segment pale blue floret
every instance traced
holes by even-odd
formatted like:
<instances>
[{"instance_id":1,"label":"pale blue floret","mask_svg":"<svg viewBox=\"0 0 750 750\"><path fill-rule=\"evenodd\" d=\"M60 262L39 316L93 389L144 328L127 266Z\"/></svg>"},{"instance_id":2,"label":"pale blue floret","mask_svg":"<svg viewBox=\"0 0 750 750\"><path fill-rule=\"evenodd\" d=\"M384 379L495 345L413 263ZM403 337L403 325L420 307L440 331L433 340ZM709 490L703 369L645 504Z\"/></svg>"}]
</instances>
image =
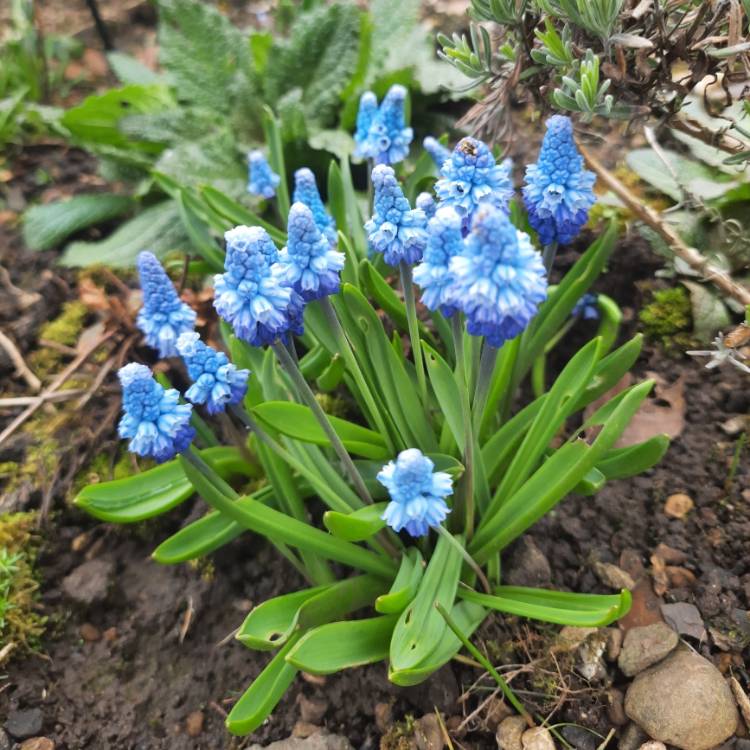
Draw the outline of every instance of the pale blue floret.
<instances>
[{"instance_id":1,"label":"pale blue floret","mask_svg":"<svg viewBox=\"0 0 750 750\"><path fill-rule=\"evenodd\" d=\"M249 153L248 158L248 162L249 172L247 189L249 193L268 199L273 198L280 183L280 176L273 172L267 160L261 151L256 150Z\"/></svg>"},{"instance_id":2,"label":"pale blue floret","mask_svg":"<svg viewBox=\"0 0 750 750\"><path fill-rule=\"evenodd\" d=\"M177 356L176 344L177 338L182 332L193 330L197 314L185 303L181 301L171 280L153 253L143 251L139 255L137 261L140 283L143 293L143 306L137 315L137 325L144 334L147 344L158 351L160 357Z\"/></svg>"},{"instance_id":3,"label":"pale blue floret","mask_svg":"<svg viewBox=\"0 0 750 750\"><path fill-rule=\"evenodd\" d=\"M165 390L153 377L148 367L135 363L130 363L119 370L118 375L122 389L123 415L118 425L118 432L121 438L129 439L129 450L137 455L154 458L158 462L166 461L187 449L195 435L195 430L189 425L192 409L191 404L179 404L179 392L174 389Z\"/></svg>"},{"instance_id":4,"label":"pale blue floret","mask_svg":"<svg viewBox=\"0 0 750 750\"><path fill-rule=\"evenodd\" d=\"M438 140L431 136L426 136L423 141L423 146L438 168L440 170L445 162L446 161L451 158L451 150L445 146L441 144Z\"/></svg>"},{"instance_id":5,"label":"pale blue floret","mask_svg":"<svg viewBox=\"0 0 750 750\"><path fill-rule=\"evenodd\" d=\"M308 206L312 213L318 228L325 236L331 246L335 246L338 242L336 223L332 216L327 212L320 196L313 172L307 168L300 168L294 174L295 185L293 195L293 202L300 202Z\"/></svg>"},{"instance_id":6,"label":"pale blue floret","mask_svg":"<svg viewBox=\"0 0 750 750\"><path fill-rule=\"evenodd\" d=\"M493 206L485 206L477 213L469 236L465 239L462 253L452 258L450 268L456 278L448 298L466 314L468 332L473 335L483 335L492 346L499 347L507 340L514 338L525 329L546 297L547 291L547 279L541 256L533 247L527 234L516 229L503 211Z\"/></svg>"},{"instance_id":7,"label":"pale blue floret","mask_svg":"<svg viewBox=\"0 0 750 750\"><path fill-rule=\"evenodd\" d=\"M356 122L356 126L354 138L355 142L354 156L363 159L370 158L370 144L369 140L370 128L378 112L378 104L377 99L374 93L370 91L366 91L361 95L359 105Z\"/></svg>"},{"instance_id":8,"label":"pale blue floret","mask_svg":"<svg viewBox=\"0 0 750 750\"><path fill-rule=\"evenodd\" d=\"M179 338L177 344L178 350L185 363L189 375L193 383L184 395L188 400L196 404L204 404L209 414L223 412L228 405L239 403L246 393L249 370L239 369L231 363L225 353L216 350L202 342L197 332L185 332Z\"/></svg>"},{"instance_id":9,"label":"pale blue floret","mask_svg":"<svg viewBox=\"0 0 750 750\"><path fill-rule=\"evenodd\" d=\"M452 207L440 207L433 218L429 220L427 228L428 236L428 243L421 263L415 267L413 274L414 281L422 290L421 302L429 309L435 312L439 307L445 316L450 317L455 311L455 307L450 304L450 291L454 282L454 275L450 268L451 259L463 250L462 219Z\"/></svg>"},{"instance_id":10,"label":"pale blue floret","mask_svg":"<svg viewBox=\"0 0 750 750\"><path fill-rule=\"evenodd\" d=\"M427 241L426 216L423 210L412 209L399 184L391 167L384 165L377 165L372 172L372 181L374 189L374 212L372 218L365 224L370 250L384 254L384 259L389 265L396 266L402 261L412 264L420 260Z\"/></svg>"},{"instance_id":11,"label":"pale blue floret","mask_svg":"<svg viewBox=\"0 0 750 750\"><path fill-rule=\"evenodd\" d=\"M467 229L476 210L483 205L495 206L507 212L510 199L513 194L511 175L512 162L508 158L498 165L487 144L474 138L467 137L458 142L449 159L444 162L440 171L441 177L435 185L435 191L441 204L454 207L459 214L465 217L464 228Z\"/></svg>"},{"instance_id":12,"label":"pale blue floret","mask_svg":"<svg viewBox=\"0 0 750 750\"><path fill-rule=\"evenodd\" d=\"M450 511L444 499L452 494L452 481L450 475L444 472L434 472L434 463L418 449L413 448L401 451L395 461L389 461L377 475L377 480L387 488L391 499L381 518L396 532L405 529L413 538L428 534L429 528L440 526Z\"/></svg>"},{"instance_id":13,"label":"pale blue floret","mask_svg":"<svg viewBox=\"0 0 750 750\"><path fill-rule=\"evenodd\" d=\"M406 126L404 109L407 91L402 85L392 85L377 110L373 109L376 100L372 92L366 92L361 98L355 134L355 156L372 160L377 164L395 164L405 159L409 151L409 146L413 138L413 129Z\"/></svg>"},{"instance_id":14,"label":"pale blue floret","mask_svg":"<svg viewBox=\"0 0 750 750\"><path fill-rule=\"evenodd\" d=\"M222 318L232 325L237 336L255 346L269 344L290 331L299 335L302 331L302 315L304 302L292 288L282 280L282 269L278 262L278 252L270 237L265 230L259 227L239 226L225 233L226 244L225 273L214 276L215 288L214 307Z\"/></svg>"},{"instance_id":15,"label":"pale blue floret","mask_svg":"<svg viewBox=\"0 0 750 750\"><path fill-rule=\"evenodd\" d=\"M303 203L294 203L290 210L288 220L288 244L279 254L280 276L282 283L292 287L306 301L318 299L338 292L340 281L339 273L344 266L345 258L344 254L333 249L328 240L320 231L309 207Z\"/></svg>"},{"instance_id":16,"label":"pale blue floret","mask_svg":"<svg viewBox=\"0 0 750 750\"><path fill-rule=\"evenodd\" d=\"M415 201L415 208L423 210L428 220L434 216L437 209L437 205L432 195L426 192L422 192L417 197Z\"/></svg>"},{"instance_id":17,"label":"pale blue floret","mask_svg":"<svg viewBox=\"0 0 750 750\"><path fill-rule=\"evenodd\" d=\"M579 317L585 320L597 320L601 317L598 305L598 295L595 293L585 293L576 303L571 313L571 317Z\"/></svg>"},{"instance_id":18,"label":"pale blue floret","mask_svg":"<svg viewBox=\"0 0 750 750\"><path fill-rule=\"evenodd\" d=\"M592 189L596 179L594 174L584 168L584 161L577 149L573 136L573 126L570 118L556 114L547 121L547 129L537 163L527 166L523 194L530 225L537 231L541 244L546 245L556 242L566 244L574 239L588 219L589 211L596 199Z\"/></svg>"}]
</instances>

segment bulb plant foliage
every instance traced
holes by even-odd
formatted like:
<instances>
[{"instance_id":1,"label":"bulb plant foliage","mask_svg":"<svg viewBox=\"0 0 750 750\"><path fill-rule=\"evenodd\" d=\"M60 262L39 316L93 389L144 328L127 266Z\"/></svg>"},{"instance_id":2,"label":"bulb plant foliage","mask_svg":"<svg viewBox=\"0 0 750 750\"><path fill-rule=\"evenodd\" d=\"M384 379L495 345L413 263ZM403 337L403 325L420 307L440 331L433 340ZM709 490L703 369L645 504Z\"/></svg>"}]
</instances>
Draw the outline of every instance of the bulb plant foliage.
<instances>
[{"instance_id":1,"label":"bulb plant foliage","mask_svg":"<svg viewBox=\"0 0 750 750\"><path fill-rule=\"evenodd\" d=\"M214 268L214 302L227 355L205 342L188 317L167 273L154 271L152 255L143 254L145 302L138 323L157 355L171 357L184 394L154 378L145 364L130 363L121 370L124 415L119 430L133 452L156 459L158 466L134 476L84 488L75 502L99 519L126 524L164 514L197 493L209 506L205 515L162 542L154 552L155 561L174 564L204 557L243 534L264 536L307 583L252 608L235 635L242 646L269 652L268 664L234 705L226 721L230 732L247 735L262 724L300 671L321 675L382 661L392 682L406 687L423 681L457 654L466 639L495 611L568 626L601 626L618 619L629 608L629 592L606 596L512 586L503 583L501 557L509 545L572 492L593 495L607 482L649 469L667 450L666 436L619 448L616 441L652 387L649 381L632 385L583 418L583 410L606 394L634 364L641 346L638 336L614 349L620 310L604 295L588 294L615 244L615 227L606 228L556 286L550 285L538 239L525 231L528 216L513 190L505 163L498 164L485 144L464 138L452 150L432 139L413 167L403 161L411 140L399 91L386 95L386 126L401 146L386 148L382 130L370 126L381 115L374 97L364 95L358 125L363 144L374 134L381 150L370 151L373 216L363 221L345 160L330 165L325 206L311 171L298 171L285 226L232 224L227 214L240 219L229 198L202 205L194 230L203 236L201 268ZM525 202L531 223L549 243L568 242L577 234L591 204L591 183L576 160L568 124L553 120L548 139L564 131L564 160L541 157L529 173ZM574 324L598 332L570 358L552 384L544 380L543 359ZM348 406L345 416L326 414L314 392L340 392ZM220 445L212 428L216 414L234 423L234 444ZM270 143L269 172L283 176L276 190L285 192L283 154ZM208 226L224 226L225 250L213 242ZM530 375L535 396L521 400L521 383ZM211 206L222 205L226 214L211 214ZM435 191L418 192L436 179Z\"/></svg>"}]
</instances>

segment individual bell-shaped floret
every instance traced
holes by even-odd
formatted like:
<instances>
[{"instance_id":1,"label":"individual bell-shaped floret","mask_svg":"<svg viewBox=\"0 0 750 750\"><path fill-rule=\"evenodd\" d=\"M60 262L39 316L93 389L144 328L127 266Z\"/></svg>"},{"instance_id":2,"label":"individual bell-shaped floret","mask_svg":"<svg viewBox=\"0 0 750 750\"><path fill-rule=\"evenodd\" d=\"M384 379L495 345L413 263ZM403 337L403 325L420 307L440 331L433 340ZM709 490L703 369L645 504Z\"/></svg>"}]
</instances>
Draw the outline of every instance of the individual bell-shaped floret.
<instances>
[{"instance_id":1,"label":"individual bell-shaped floret","mask_svg":"<svg viewBox=\"0 0 750 750\"><path fill-rule=\"evenodd\" d=\"M311 210L317 226L321 233L323 233L331 246L335 246L337 242L337 233L336 222L326 210L320 195L313 172L307 168L300 168L294 174L295 187L293 193L293 202L300 202L306 205Z\"/></svg>"},{"instance_id":2,"label":"individual bell-shaped floret","mask_svg":"<svg viewBox=\"0 0 750 750\"><path fill-rule=\"evenodd\" d=\"M139 456L150 457L159 462L163 462L186 450L195 436L195 431L190 425L192 406L188 404L179 404L179 392L174 389L165 390L153 377L148 367L135 363L130 363L119 370L118 375L122 388L123 415L118 425L118 432L121 438L129 439L129 450Z\"/></svg>"},{"instance_id":3,"label":"individual bell-shaped floret","mask_svg":"<svg viewBox=\"0 0 750 750\"><path fill-rule=\"evenodd\" d=\"M143 297L143 305L137 316L137 325L144 334L147 344L158 351L160 357L177 356L176 343L177 339L182 332L194 330L196 316L196 312L180 299L171 280L155 256L150 252L143 251L138 255L137 266Z\"/></svg>"},{"instance_id":4,"label":"individual bell-shaped floret","mask_svg":"<svg viewBox=\"0 0 750 750\"><path fill-rule=\"evenodd\" d=\"M451 158L452 151L438 141L438 140L431 136L426 136L423 141L423 146L425 150L431 157L438 168L441 169L446 160Z\"/></svg>"},{"instance_id":5,"label":"individual bell-shaped floret","mask_svg":"<svg viewBox=\"0 0 750 750\"><path fill-rule=\"evenodd\" d=\"M576 146L573 135L573 126L570 118L556 114L547 121L547 128L537 163L526 166L525 184L522 191L530 225L536 230L543 245L556 243L566 244L574 239L588 219L589 211L596 199L592 189L596 179L594 174L584 168L584 161Z\"/></svg>"},{"instance_id":6,"label":"individual bell-shaped floret","mask_svg":"<svg viewBox=\"0 0 750 750\"><path fill-rule=\"evenodd\" d=\"M279 186L281 178L278 174L274 173L265 157L261 151L256 150L249 153L248 158L248 166L249 170L247 191L251 194L270 199L274 197L276 193L276 188Z\"/></svg>"},{"instance_id":7,"label":"individual bell-shaped floret","mask_svg":"<svg viewBox=\"0 0 750 750\"><path fill-rule=\"evenodd\" d=\"M432 195L426 192L422 192L417 197L415 201L415 208L423 210L428 220L434 216L437 209L437 205Z\"/></svg>"}]
</instances>

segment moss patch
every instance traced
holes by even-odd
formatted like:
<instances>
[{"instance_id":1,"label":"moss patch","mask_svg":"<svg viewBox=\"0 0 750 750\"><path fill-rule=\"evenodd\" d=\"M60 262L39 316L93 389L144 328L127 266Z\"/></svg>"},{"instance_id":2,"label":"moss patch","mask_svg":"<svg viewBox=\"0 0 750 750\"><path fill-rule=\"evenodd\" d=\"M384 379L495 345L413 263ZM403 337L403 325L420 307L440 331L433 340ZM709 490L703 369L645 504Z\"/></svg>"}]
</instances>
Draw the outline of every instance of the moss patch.
<instances>
[{"instance_id":1,"label":"moss patch","mask_svg":"<svg viewBox=\"0 0 750 750\"><path fill-rule=\"evenodd\" d=\"M58 317L44 325L40 330L39 339L70 347L74 347L78 341L88 313L86 306L81 301L69 301L64 305L61 313ZM41 378L45 378L56 372L62 367L63 355L54 348L42 346L30 355L29 364L33 371ZM68 382L67 387L73 387Z\"/></svg>"},{"instance_id":2,"label":"moss patch","mask_svg":"<svg viewBox=\"0 0 750 750\"><path fill-rule=\"evenodd\" d=\"M662 344L668 351L676 348L683 349L690 345L692 341L691 333L692 329L692 309L689 295L686 289L681 286L655 291L652 295L652 301L640 311L639 318L647 337Z\"/></svg>"},{"instance_id":3,"label":"moss patch","mask_svg":"<svg viewBox=\"0 0 750 750\"><path fill-rule=\"evenodd\" d=\"M45 618L34 610L38 596L38 582L34 572L34 567L40 539L36 533L36 512L8 514L0 515L0 644L13 644L5 655L37 649L44 630Z\"/></svg>"}]
</instances>

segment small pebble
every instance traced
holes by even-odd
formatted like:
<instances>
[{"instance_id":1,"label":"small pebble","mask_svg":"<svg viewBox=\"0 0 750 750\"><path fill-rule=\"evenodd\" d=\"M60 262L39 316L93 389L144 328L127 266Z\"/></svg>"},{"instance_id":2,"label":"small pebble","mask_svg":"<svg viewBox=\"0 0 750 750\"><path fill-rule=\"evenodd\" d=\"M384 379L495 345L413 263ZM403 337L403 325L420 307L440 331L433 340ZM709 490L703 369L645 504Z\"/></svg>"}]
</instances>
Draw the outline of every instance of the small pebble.
<instances>
[{"instance_id":1,"label":"small pebble","mask_svg":"<svg viewBox=\"0 0 750 750\"><path fill-rule=\"evenodd\" d=\"M100 640L101 636L101 631L93 625L89 623L85 623L80 626L79 631L82 639L87 642L94 642Z\"/></svg>"},{"instance_id":2,"label":"small pebble","mask_svg":"<svg viewBox=\"0 0 750 750\"><path fill-rule=\"evenodd\" d=\"M19 741L28 738L38 736L42 730L43 720L43 716L42 711L38 708L34 708L23 710L14 710L10 712L4 726L8 733Z\"/></svg>"},{"instance_id":3,"label":"small pebble","mask_svg":"<svg viewBox=\"0 0 750 750\"><path fill-rule=\"evenodd\" d=\"M650 666L660 661L676 648L679 642L678 634L670 627L664 623L655 623L647 626L632 628L626 633L618 660L618 666L625 675L631 677L641 672Z\"/></svg>"},{"instance_id":4,"label":"small pebble","mask_svg":"<svg viewBox=\"0 0 750 750\"><path fill-rule=\"evenodd\" d=\"M502 700L498 698L492 698L487 704L485 716L485 724L490 731L495 732L498 726L502 721L513 713L511 708Z\"/></svg>"},{"instance_id":5,"label":"small pebble","mask_svg":"<svg viewBox=\"0 0 750 750\"><path fill-rule=\"evenodd\" d=\"M19 750L55 750L55 744L53 740L45 737L35 737L26 740L21 744Z\"/></svg>"},{"instance_id":6,"label":"small pebble","mask_svg":"<svg viewBox=\"0 0 750 750\"><path fill-rule=\"evenodd\" d=\"M653 740L645 743L640 746L639 750L666 750L666 746L662 742Z\"/></svg>"},{"instance_id":7,"label":"small pebble","mask_svg":"<svg viewBox=\"0 0 750 750\"><path fill-rule=\"evenodd\" d=\"M502 721L498 727L496 734L496 741L498 746L498 750L523 750L521 742L521 738L528 726L524 718L520 716L511 716Z\"/></svg>"},{"instance_id":8,"label":"small pebble","mask_svg":"<svg viewBox=\"0 0 750 750\"><path fill-rule=\"evenodd\" d=\"M381 734L385 734L392 725L393 723L392 704L389 702L378 702L374 708L374 715L376 727Z\"/></svg>"},{"instance_id":9,"label":"small pebble","mask_svg":"<svg viewBox=\"0 0 750 750\"><path fill-rule=\"evenodd\" d=\"M616 688L610 688L607 692L607 698L608 702L607 709L607 715L612 724L618 727L624 726L628 721L627 717L624 710L624 695L622 691Z\"/></svg>"},{"instance_id":10,"label":"small pebble","mask_svg":"<svg viewBox=\"0 0 750 750\"><path fill-rule=\"evenodd\" d=\"M308 698L303 693L299 693L297 699L300 709L300 715L303 722L319 725L328 709L328 703L321 700Z\"/></svg>"},{"instance_id":11,"label":"small pebble","mask_svg":"<svg viewBox=\"0 0 750 750\"><path fill-rule=\"evenodd\" d=\"M191 737L197 737L203 732L204 718L204 713L199 710L190 713L186 719L186 728L187 734Z\"/></svg>"},{"instance_id":12,"label":"small pebble","mask_svg":"<svg viewBox=\"0 0 750 750\"><path fill-rule=\"evenodd\" d=\"M630 574L621 568L611 563L597 562L594 565L594 571L603 584L614 590L628 589L629 590L635 587L635 582Z\"/></svg>"},{"instance_id":13,"label":"small pebble","mask_svg":"<svg viewBox=\"0 0 750 750\"><path fill-rule=\"evenodd\" d=\"M678 566L667 566L666 571L671 588L691 587L696 582L696 575L686 568Z\"/></svg>"},{"instance_id":14,"label":"small pebble","mask_svg":"<svg viewBox=\"0 0 750 750\"><path fill-rule=\"evenodd\" d=\"M694 507L694 502L686 493L676 493L667 498L664 508L664 512L666 515L676 519L683 519Z\"/></svg>"},{"instance_id":15,"label":"small pebble","mask_svg":"<svg viewBox=\"0 0 750 750\"><path fill-rule=\"evenodd\" d=\"M606 628L607 637L606 646L606 657L608 661L613 662L617 660L622 647L623 635L622 631L618 628Z\"/></svg>"},{"instance_id":16,"label":"small pebble","mask_svg":"<svg viewBox=\"0 0 750 750\"><path fill-rule=\"evenodd\" d=\"M118 632L116 627L110 627L103 632L103 638L106 643L110 643L114 642L117 638Z\"/></svg>"},{"instance_id":17,"label":"small pebble","mask_svg":"<svg viewBox=\"0 0 750 750\"><path fill-rule=\"evenodd\" d=\"M667 565L681 565L688 560L688 554L663 543L659 543L655 549L653 554L662 558Z\"/></svg>"},{"instance_id":18,"label":"small pebble","mask_svg":"<svg viewBox=\"0 0 750 750\"><path fill-rule=\"evenodd\" d=\"M521 740L523 750L555 750L555 744L548 729L541 727L534 727L525 731L522 736Z\"/></svg>"},{"instance_id":19,"label":"small pebble","mask_svg":"<svg viewBox=\"0 0 750 750\"><path fill-rule=\"evenodd\" d=\"M445 746L444 735L437 716L434 712L422 717L415 722L414 729L414 737L416 744L418 750L442 750Z\"/></svg>"}]
</instances>

